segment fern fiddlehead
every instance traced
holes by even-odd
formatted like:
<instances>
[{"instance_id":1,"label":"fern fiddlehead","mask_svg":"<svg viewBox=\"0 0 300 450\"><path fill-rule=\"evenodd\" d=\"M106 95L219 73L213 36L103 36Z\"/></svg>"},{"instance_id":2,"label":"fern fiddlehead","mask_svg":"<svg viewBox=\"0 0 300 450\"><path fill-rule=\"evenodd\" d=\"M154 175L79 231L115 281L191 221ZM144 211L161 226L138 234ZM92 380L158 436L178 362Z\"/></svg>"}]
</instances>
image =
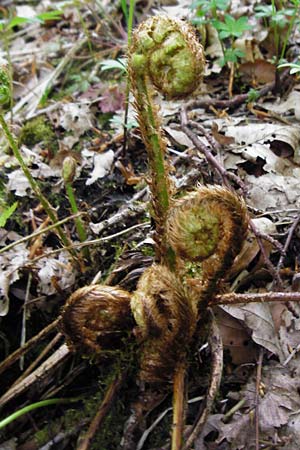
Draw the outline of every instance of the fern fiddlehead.
<instances>
[{"instance_id":1,"label":"fern fiddlehead","mask_svg":"<svg viewBox=\"0 0 300 450\"><path fill-rule=\"evenodd\" d=\"M101 285L90 285L77 290L71 295L63 309L60 329L65 336L68 346L73 350L78 350L82 353L93 355L100 355L110 354L115 351L119 351L122 346L122 340L127 337L133 327L133 319L130 310L130 294L126 291L117 287Z\"/></svg>"},{"instance_id":2,"label":"fern fiddlehead","mask_svg":"<svg viewBox=\"0 0 300 450\"><path fill-rule=\"evenodd\" d=\"M201 263L201 281L186 278L186 282L195 287L198 293L198 301L202 307L206 307L208 302L215 293L220 281L225 277L235 258L240 251L246 236L248 224L247 208L244 201L234 193L226 188L215 186L200 186L199 188L177 201L170 212L167 222L167 234L169 242L178 257L179 266L182 261Z\"/></svg>"},{"instance_id":3,"label":"fern fiddlehead","mask_svg":"<svg viewBox=\"0 0 300 450\"><path fill-rule=\"evenodd\" d=\"M140 129L148 154L150 174L150 186L152 194L152 214L156 224L156 232L155 236L157 256L158 261L164 260L166 255L165 242L165 224L170 204L171 189L168 174L169 170L168 164L165 160L166 142L163 135L160 117L158 113L158 106L154 103L155 89L170 99L182 98L190 94L198 87L201 80L204 68L204 59L203 48L197 40L194 32L190 26L185 22L161 16L150 18L141 24L132 35L132 40L128 53L128 63L131 88L135 98L135 107L137 112Z\"/></svg>"}]
</instances>

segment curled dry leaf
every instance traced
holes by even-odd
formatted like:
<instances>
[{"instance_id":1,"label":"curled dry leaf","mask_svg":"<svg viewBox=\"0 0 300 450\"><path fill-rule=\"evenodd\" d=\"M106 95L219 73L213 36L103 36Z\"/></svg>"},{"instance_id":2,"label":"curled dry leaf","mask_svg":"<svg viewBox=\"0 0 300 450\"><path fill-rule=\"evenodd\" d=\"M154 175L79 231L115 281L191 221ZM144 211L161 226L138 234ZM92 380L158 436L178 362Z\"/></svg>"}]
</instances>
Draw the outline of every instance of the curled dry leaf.
<instances>
[{"instance_id":1,"label":"curled dry leaf","mask_svg":"<svg viewBox=\"0 0 300 450\"><path fill-rule=\"evenodd\" d=\"M251 339L249 331L243 323L233 317L221 308L216 308L215 315L222 337L223 344L225 349L229 350L233 364L238 365L255 361L257 356L257 349Z\"/></svg>"},{"instance_id":2,"label":"curled dry leaf","mask_svg":"<svg viewBox=\"0 0 300 450\"><path fill-rule=\"evenodd\" d=\"M300 121L300 93L297 89L293 89L289 94L287 98L283 99L276 103L272 102L266 102L262 105L266 108L280 114L286 114L292 112L294 113L296 119ZM299 154L298 157L299 159Z\"/></svg>"},{"instance_id":3,"label":"curled dry leaf","mask_svg":"<svg viewBox=\"0 0 300 450\"><path fill-rule=\"evenodd\" d=\"M247 82L251 82L252 85L255 86L273 82L275 79L275 73L276 67L271 63L262 59L259 59L253 62L247 62L240 64L239 69L242 76L243 81Z\"/></svg>"}]
</instances>

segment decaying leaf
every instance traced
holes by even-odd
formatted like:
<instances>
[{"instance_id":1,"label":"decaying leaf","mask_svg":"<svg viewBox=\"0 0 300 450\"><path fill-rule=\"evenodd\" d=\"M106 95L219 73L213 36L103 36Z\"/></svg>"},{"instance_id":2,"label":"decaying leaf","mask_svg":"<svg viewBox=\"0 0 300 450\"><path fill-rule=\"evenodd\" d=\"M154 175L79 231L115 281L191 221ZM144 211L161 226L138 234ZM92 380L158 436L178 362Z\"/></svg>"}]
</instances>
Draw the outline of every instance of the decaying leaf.
<instances>
[{"instance_id":1,"label":"decaying leaf","mask_svg":"<svg viewBox=\"0 0 300 450\"><path fill-rule=\"evenodd\" d=\"M185 133L179 130L177 130L168 126L165 126L164 129L167 133L169 135L170 135L173 140L180 145L186 147L193 147L193 143L192 142L187 136Z\"/></svg>"},{"instance_id":2,"label":"decaying leaf","mask_svg":"<svg viewBox=\"0 0 300 450\"><path fill-rule=\"evenodd\" d=\"M40 293L50 295L56 293L58 287L63 291L69 288L74 285L76 277L76 271L73 266L68 253L64 252L60 252L58 257L56 258L47 257L40 260L37 265L39 269L37 273L40 281L38 285L38 289Z\"/></svg>"},{"instance_id":3,"label":"decaying leaf","mask_svg":"<svg viewBox=\"0 0 300 450\"><path fill-rule=\"evenodd\" d=\"M282 114L286 114L291 111L295 113L295 118L300 121L300 93L298 89L299 89L299 84L297 88L297 86L291 91L286 99L281 99L277 102L266 102L262 105L268 109L277 113Z\"/></svg>"},{"instance_id":4,"label":"decaying leaf","mask_svg":"<svg viewBox=\"0 0 300 450\"><path fill-rule=\"evenodd\" d=\"M276 124L254 124L233 126L228 126L225 135L234 137L236 142L240 145L242 149L250 145L258 144L265 145L271 148L279 145L284 146L289 146L294 153L299 144L300 138L300 134L299 127Z\"/></svg>"},{"instance_id":5,"label":"decaying leaf","mask_svg":"<svg viewBox=\"0 0 300 450\"><path fill-rule=\"evenodd\" d=\"M7 314L9 309L9 298L8 294L9 286L13 283L18 280L20 276L20 272L24 265L28 262L29 255L29 251L24 243L17 246L17 252L15 248L13 248L0 255L0 302L0 316L3 316Z\"/></svg>"},{"instance_id":6,"label":"decaying leaf","mask_svg":"<svg viewBox=\"0 0 300 450\"><path fill-rule=\"evenodd\" d=\"M86 181L86 185L90 185L94 183L97 179L102 178L108 173L111 168L114 158L114 153L111 149L106 152L101 154L96 154L96 156L93 152L94 160L94 167L92 172L90 176ZM87 154L86 152L85 155Z\"/></svg>"},{"instance_id":7,"label":"decaying leaf","mask_svg":"<svg viewBox=\"0 0 300 450\"><path fill-rule=\"evenodd\" d=\"M251 339L250 333L246 326L240 321L236 319L229 314L222 308L216 308L215 315L221 333L224 349L228 349L233 363L237 365L256 361L257 350Z\"/></svg>"},{"instance_id":8,"label":"decaying leaf","mask_svg":"<svg viewBox=\"0 0 300 450\"><path fill-rule=\"evenodd\" d=\"M261 85L267 83L273 82L275 78L275 69L276 69L275 65L269 62L262 59L258 59L253 62L246 62L241 64L239 68L242 76L242 79L248 82L251 82L253 86Z\"/></svg>"},{"instance_id":9,"label":"decaying leaf","mask_svg":"<svg viewBox=\"0 0 300 450\"><path fill-rule=\"evenodd\" d=\"M290 432L295 433L295 425L299 420L300 397L299 392L300 383L298 378L293 376L292 372L276 363L272 363L267 367L263 368L262 375L258 407L259 407L259 439L269 443L270 447L281 442L289 442L289 436ZM226 439L231 444L230 448L233 450L240 449L250 450L255 448L254 442L255 432L252 410L253 412L256 404L255 398L256 392L256 376L253 377L240 392L240 398L246 400L243 410L235 413L231 422L220 427L220 436L217 440L218 444ZM295 439L287 448L294 450L298 449L298 443ZM289 424L291 424L291 430L289 430Z\"/></svg>"},{"instance_id":10,"label":"decaying leaf","mask_svg":"<svg viewBox=\"0 0 300 450\"><path fill-rule=\"evenodd\" d=\"M263 303L251 303L238 306L223 306L222 308L232 316L244 322L248 328L252 331L252 337L254 341L279 357L283 362L284 357L278 337L274 324L272 314L270 309L270 305Z\"/></svg>"},{"instance_id":11,"label":"decaying leaf","mask_svg":"<svg viewBox=\"0 0 300 450\"><path fill-rule=\"evenodd\" d=\"M87 104L81 103L68 103L62 106L61 117L61 125L64 129L68 131L72 131L75 136L78 137L85 133L86 131L90 130L93 125L93 116Z\"/></svg>"}]
</instances>

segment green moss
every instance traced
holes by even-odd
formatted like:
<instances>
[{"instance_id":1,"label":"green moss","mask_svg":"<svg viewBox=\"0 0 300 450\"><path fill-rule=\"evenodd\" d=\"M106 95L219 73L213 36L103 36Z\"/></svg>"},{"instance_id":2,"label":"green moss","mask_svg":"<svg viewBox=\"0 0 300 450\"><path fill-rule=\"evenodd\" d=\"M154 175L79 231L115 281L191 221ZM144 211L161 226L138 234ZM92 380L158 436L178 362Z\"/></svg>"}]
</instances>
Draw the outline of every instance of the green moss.
<instances>
[{"instance_id":1,"label":"green moss","mask_svg":"<svg viewBox=\"0 0 300 450\"><path fill-rule=\"evenodd\" d=\"M147 245L143 245L145 246L142 246L140 250L141 250L141 251L144 256L148 256L155 257L155 250L153 246Z\"/></svg>"},{"instance_id":2,"label":"green moss","mask_svg":"<svg viewBox=\"0 0 300 450\"><path fill-rule=\"evenodd\" d=\"M32 146L38 143L43 143L45 147L50 147L53 153L58 150L58 144L55 133L52 128L46 116L39 116L25 123L22 129L19 138L19 144L24 144L28 146Z\"/></svg>"}]
</instances>

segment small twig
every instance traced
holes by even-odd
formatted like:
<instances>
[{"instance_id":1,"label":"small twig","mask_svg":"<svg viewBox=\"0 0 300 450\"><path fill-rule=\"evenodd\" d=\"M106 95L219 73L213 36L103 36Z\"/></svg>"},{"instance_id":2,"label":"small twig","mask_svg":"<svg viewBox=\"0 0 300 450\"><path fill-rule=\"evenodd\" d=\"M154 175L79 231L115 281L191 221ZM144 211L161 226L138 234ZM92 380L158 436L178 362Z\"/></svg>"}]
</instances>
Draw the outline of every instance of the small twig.
<instances>
[{"instance_id":1,"label":"small twig","mask_svg":"<svg viewBox=\"0 0 300 450\"><path fill-rule=\"evenodd\" d=\"M205 404L204 409L196 423L193 428L186 442L183 446L182 450L189 450L192 446L195 440L199 435L202 429L206 422L208 416L211 411L215 398L218 392L221 381L223 366L223 347L221 334L219 328L215 319L211 312L212 318L211 328L210 335L210 343L212 359L211 376L210 383L207 395L205 400Z\"/></svg>"},{"instance_id":2,"label":"small twig","mask_svg":"<svg viewBox=\"0 0 300 450\"><path fill-rule=\"evenodd\" d=\"M173 407L169 407L161 413L151 425L150 427L145 430L139 441L137 445L136 450L140 450L142 449L147 438L152 431L165 416L168 412L172 411Z\"/></svg>"},{"instance_id":3,"label":"small twig","mask_svg":"<svg viewBox=\"0 0 300 450\"><path fill-rule=\"evenodd\" d=\"M203 134L210 145L217 153L221 148L221 146L203 126L199 123L195 121L189 120L189 124L193 127L197 129Z\"/></svg>"},{"instance_id":4,"label":"small twig","mask_svg":"<svg viewBox=\"0 0 300 450\"><path fill-rule=\"evenodd\" d=\"M297 215L299 216L295 219L288 232L287 238L286 240L283 248L276 268L277 273L279 274L279 272L283 264L285 256L286 256L288 248L291 242L292 237L300 221L300 215Z\"/></svg>"},{"instance_id":5,"label":"small twig","mask_svg":"<svg viewBox=\"0 0 300 450\"><path fill-rule=\"evenodd\" d=\"M142 190L137 192L133 197L127 204L125 208L120 209L118 212L107 219L101 222L97 223L90 223L90 227L95 234L99 234L107 228L121 223L125 223L129 218L133 219L132 218L140 214L145 212L147 205L146 203L138 204L136 203L148 192L148 188L143 188Z\"/></svg>"},{"instance_id":6,"label":"small twig","mask_svg":"<svg viewBox=\"0 0 300 450\"><path fill-rule=\"evenodd\" d=\"M59 322L60 318L57 318L56 320L51 323L37 334L29 340L24 345L8 356L5 360L0 363L0 374L3 372L15 362L23 355L29 351L35 344L44 338L52 331L55 329Z\"/></svg>"},{"instance_id":7,"label":"small twig","mask_svg":"<svg viewBox=\"0 0 300 450\"><path fill-rule=\"evenodd\" d=\"M228 181L229 178L233 181L241 188L244 193L245 189L245 185L238 176L230 172L228 172L212 154L209 150L199 139L192 130L189 129L188 124L188 120L185 108L181 109L181 126L183 130L187 135L193 143L197 149L205 156L207 160L215 169L218 172L224 183L227 187L231 187Z\"/></svg>"},{"instance_id":8,"label":"small twig","mask_svg":"<svg viewBox=\"0 0 300 450\"><path fill-rule=\"evenodd\" d=\"M81 213L75 214L61 220L44 228L34 232L24 237L5 246L0 249L0 254L5 252L16 246L28 241L29 240L37 237L47 232L52 230L65 223L78 217L87 214L82 212Z\"/></svg>"},{"instance_id":9,"label":"small twig","mask_svg":"<svg viewBox=\"0 0 300 450\"><path fill-rule=\"evenodd\" d=\"M102 242L108 241L134 230L134 229L141 228L145 228L150 226L150 224L146 223L142 223L140 224L136 224L126 229L121 231L105 237L87 241L86 242L82 242L76 243L69 247L59 248L39 256L33 259L30 263L33 263L41 259L46 258L52 255L54 255L66 250L71 249L69 248L75 249L83 247L92 245L96 245Z\"/></svg>"},{"instance_id":10,"label":"small twig","mask_svg":"<svg viewBox=\"0 0 300 450\"><path fill-rule=\"evenodd\" d=\"M300 292L276 292L254 293L245 293L241 294L232 292L215 296L209 303L210 306L219 305L232 305L245 303L249 303L280 302L300 302Z\"/></svg>"},{"instance_id":11,"label":"small twig","mask_svg":"<svg viewBox=\"0 0 300 450\"><path fill-rule=\"evenodd\" d=\"M41 382L51 373L56 370L57 366L61 365L64 360L71 355L71 351L68 348L66 344L64 344L57 350L43 363L32 373L18 384L9 389L0 399L0 407L2 407L6 404L11 400L14 399L32 386L37 380Z\"/></svg>"},{"instance_id":12,"label":"small twig","mask_svg":"<svg viewBox=\"0 0 300 450\"><path fill-rule=\"evenodd\" d=\"M57 333L54 337L39 354L37 358L32 362L22 374L13 384L13 386L17 385L19 383L29 375L35 368L44 357L49 353L62 337L62 333Z\"/></svg>"},{"instance_id":13,"label":"small twig","mask_svg":"<svg viewBox=\"0 0 300 450\"><path fill-rule=\"evenodd\" d=\"M27 305L29 301L30 293L30 289L32 281L32 273L29 273L26 286L24 303L23 306L22 319L21 336L20 345L21 347L25 344L26 340L26 330L27 310ZM23 370L24 368L24 358L22 355L19 362L20 369Z\"/></svg>"},{"instance_id":14,"label":"small twig","mask_svg":"<svg viewBox=\"0 0 300 450\"><path fill-rule=\"evenodd\" d=\"M236 108L247 101L249 97L248 94L241 94L235 96L230 99L223 100L214 98L214 99L197 100L193 99L189 101L186 105L187 110L191 110L197 108L204 108L208 109L210 106L214 106L216 108L227 109L231 109ZM267 84L257 91L257 98L260 98L273 91L275 86L275 81ZM290 76L289 73L290 69L285 69L282 73L280 77L280 83L282 83L286 78Z\"/></svg>"},{"instance_id":15,"label":"small twig","mask_svg":"<svg viewBox=\"0 0 300 450\"><path fill-rule=\"evenodd\" d=\"M83 440L79 446L77 450L87 450L92 442L95 435L100 426L109 410L116 396L116 395L124 380L127 373L123 373L122 375L118 375L112 382L109 386L104 397L102 401L99 409L97 413L90 424L89 428Z\"/></svg>"},{"instance_id":16,"label":"small twig","mask_svg":"<svg viewBox=\"0 0 300 450\"><path fill-rule=\"evenodd\" d=\"M294 356L299 352L300 348L300 343L299 343L290 354L283 363L282 365L285 366L289 363Z\"/></svg>"},{"instance_id":17,"label":"small twig","mask_svg":"<svg viewBox=\"0 0 300 450\"><path fill-rule=\"evenodd\" d=\"M225 424L235 413L236 412L243 407L246 402L246 399L244 398L242 398L239 402L232 407L224 416L222 420Z\"/></svg>"},{"instance_id":18,"label":"small twig","mask_svg":"<svg viewBox=\"0 0 300 450\"><path fill-rule=\"evenodd\" d=\"M255 450L259 450L259 392L261 380L262 372L262 366L264 351L265 350L261 347L257 364L256 388L255 395Z\"/></svg>"},{"instance_id":19,"label":"small twig","mask_svg":"<svg viewBox=\"0 0 300 450\"><path fill-rule=\"evenodd\" d=\"M258 237L262 239L262 240L266 240L272 244L280 253L281 255L283 252L283 247L281 243L276 239L269 235L260 231L255 227L255 233L252 228L252 230L256 237ZM252 219L250 219L250 222L253 223ZM273 210L272 213L273 215Z\"/></svg>"}]
</instances>

